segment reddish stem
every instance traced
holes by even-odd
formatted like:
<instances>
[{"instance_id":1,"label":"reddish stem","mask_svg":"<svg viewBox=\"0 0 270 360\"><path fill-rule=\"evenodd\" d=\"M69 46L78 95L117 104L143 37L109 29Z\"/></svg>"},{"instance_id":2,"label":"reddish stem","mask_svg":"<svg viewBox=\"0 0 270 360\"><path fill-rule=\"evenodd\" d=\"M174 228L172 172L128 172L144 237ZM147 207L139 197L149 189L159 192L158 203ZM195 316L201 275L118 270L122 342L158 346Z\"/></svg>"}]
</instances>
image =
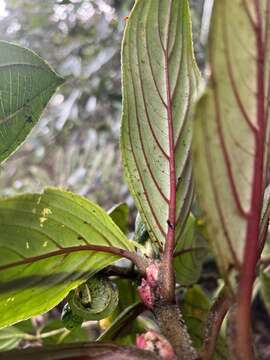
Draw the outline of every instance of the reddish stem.
<instances>
[{"instance_id":1,"label":"reddish stem","mask_svg":"<svg viewBox=\"0 0 270 360\"><path fill-rule=\"evenodd\" d=\"M223 291L220 295L216 300L210 310L208 316L205 326L204 333L204 341L203 346L200 352L200 356L201 360L211 360L214 354L216 343L220 330L223 321L229 309L230 303L229 298L227 292Z\"/></svg>"},{"instance_id":2,"label":"reddish stem","mask_svg":"<svg viewBox=\"0 0 270 360\"><path fill-rule=\"evenodd\" d=\"M252 291L258 257L258 252L260 237L260 220L264 187L264 159L266 127L265 120L265 105L264 74L264 60L265 62L264 45L262 39L262 21L259 9L259 1L255 0L255 8L257 20L255 28L258 58L257 59L257 120L258 132L255 143L256 151L254 159L254 168L251 205L251 214L248 220L247 235L245 244L243 265L240 273L239 286L237 296L236 321L236 355L238 359L253 360L253 355L251 329L251 320L250 316L251 306Z\"/></svg>"}]
</instances>

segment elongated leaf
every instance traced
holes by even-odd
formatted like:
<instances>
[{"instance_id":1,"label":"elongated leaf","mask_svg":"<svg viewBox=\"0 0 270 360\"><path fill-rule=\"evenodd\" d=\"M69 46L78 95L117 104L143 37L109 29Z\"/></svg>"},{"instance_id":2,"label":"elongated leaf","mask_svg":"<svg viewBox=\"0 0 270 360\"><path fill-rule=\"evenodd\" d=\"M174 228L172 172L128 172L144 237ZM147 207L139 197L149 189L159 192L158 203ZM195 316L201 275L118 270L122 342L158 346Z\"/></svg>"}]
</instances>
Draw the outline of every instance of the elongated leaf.
<instances>
[{"instance_id":1,"label":"elongated leaf","mask_svg":"<svg viewBox=\"0 0 270 360\"><path fill-rule=\"evenodd\" d=\"M25 139L37 122L41 114L57 87L64 82L41 58L31 51L13 44L2 41L0 41L0 163L9 157Z\"/></svg>"},{"instance_id":2,"label":"elongated leaf","mask_svg":"<svg viewBox=\"0 0 270 360\"><path fill-rule=\"evenodd\" d=\"M200 276L203 262L208 254L208 249L206 241L203 237L202 231L203 227L196 218L192 215L190 215L187 222L183 233L180 240L177 245L175 249L174 267L175 271L176 281L183 286L189 286L197 282Z\"/></svg>"},{"instance_id":3,"label":"elongated leaf","mask_svg":"<svg viewBox=\"0 0 270 360\"><path fill-rule=\"evenodd\" d=\"M134 250L132 242L127 239L105 211L86 199L71 193L54 189L48 189L42 194L26 195L0 200L0 307L1 311L0 322L0 328L49 310L62 300L70 290L99 270L118 259L120 257L103 252L89 250L89 246L103 246Z\"/></svg>"},{"instance_id":4,"label":"elongated leaf","mask_svg":"<svg viewBox=\"0 0 270 360\"><path fill-rule=\"evenodd\" d=\"M199 76L194 60L192 46L190 16L187 0L137 0L128 21L123 42L122 59L123 83L123 111L121 141L123 161L129 188L149 232L151 238L162 246L168 233L173 229L175 241L179 238L188 214L193 196L192 174L190 160L191 127L190 114Z\"/></svg>"},{"instance_id":5,"label":"elongated leaf","mask_svg":"<svg viewBox=\"0 0 270 360\"><path fill-rule=\"evenodd\" d=\"M231 264L239 268L243 262L244 251L249 252L251 258L256 259L260 230L260 218L264 191L267 184L266 173L266 165L268 161L268 130L270 89L269 85L270 45L270 2L265 0L259 1L247 0L243 1L217 0L214 6L212 24L210 34L209 57L211 76L206 93L201 99L197 107L194 140L194 164L200 202L205 214L209 231L209 236L221 269L224 273Z\"/></svg>"}]
</instances>

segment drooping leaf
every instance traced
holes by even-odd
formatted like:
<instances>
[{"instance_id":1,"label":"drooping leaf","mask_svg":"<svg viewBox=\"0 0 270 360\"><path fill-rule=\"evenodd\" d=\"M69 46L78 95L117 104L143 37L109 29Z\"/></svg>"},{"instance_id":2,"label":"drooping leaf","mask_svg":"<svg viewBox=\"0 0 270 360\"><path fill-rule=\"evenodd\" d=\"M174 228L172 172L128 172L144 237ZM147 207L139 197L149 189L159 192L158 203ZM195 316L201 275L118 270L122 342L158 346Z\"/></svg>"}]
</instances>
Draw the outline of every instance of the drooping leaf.
<instances>
[{"instance_id":1,"label":"drooping leaf","mask_svg":"<svg viewBox=\"0 0 270 360\"><path fill-rule=\"evenodd\" d=\"M249 252L253 258L252 262L256 261L256 256L260 233L260 220L264 191L267 184L268 142L269 135L268 129L270 98L269 76L270 56L270 38L269 34L270 26L270 1L239 1L221 0L215 1L209 41L209 62L211 75L206 93L199 102L196 112L194 140L194 159L195 176L201 206L205 213L211 243L221 270L225 273L230 265L241 267L245 251Z\"/></svg>"},{"instance_id":2,"label":"drooping leaf","mask_svg":"<svg viewBox=\"0 0 270 360\"><path fill-rule=\"evenodd\" d=\"M55 189L48 189L42 194L36 194L24 195L0 200L0 309L1 307L0 328L49 310L61 301L68 293L72 289L101 269L117 260L119 256L98 251L100 246L134 250L132 242L128 240L106 212L86 199L71 193ZM95 246L94 251L90 249Z\"/></svg>"},{"instance_id":3,"label":"drooping leaf","mask_svg":"<svg viewBox=\"0 0 270 360\"><path fill-rule=\"evenodd\" d=\"M0 41L0 163L7 159L21 144L25 139L37 122L41 114L57 87L63 83L63 79L58 76L51 68L51 67L32 51L10 43Z\"/></svg>"},{"instance_id":4,"label":"drooping leaf","mask_svg":"<svg viewBox=\"0 0 270 360\"><path fill-rule=\"evenodd\" d=\"M190 215L187 222L184 230L179 242L176 246L175 251L174 265L176 280L178 283L184 286L189 286L197 282L200 276L203 262L208 254L207 244L203 236L202 230L204 225L200 225L200 221L196 219L193 215Z\"/></svg>"},{"instance_id":5,"label":"drooping leaf","mask_svg":"<svg viewBox=\"0 0 270 360\"><path fill-rule=\"evenodd\" d=\"M181 300L180 307L191 338L194 346L198 349L201 348L204 339L203 338L204 327L206 322L208 313L211 306L210 300L204 292L198 285L194 285L192 288L188 289L185 295L184 299ZM215 353L214 354L213 360L224 360L229 358L227 353L224 334L221 333L217 340Z\"/></svg>"},{"instance_id":6,"label":"drooping leaf","mask_svg":"<svg viewBox=\"0 0 270 360\"><path fill-rule=\"evenodd\" d=\"M116 205L107 212L116 224L122 231L125 235L126 234L128 226L129 209L127 204L123 203L119 203L121 204Z\"/></svg>"},{"instance_id":7,"label":"drooping leaf","mask_svg":"<svg viewBox=\"0 0 270 360\"><path fill-rule=\"evenodd\" d=\"M191 129L190 114L197 86L199 75L194 59L192 45L189 7L187 0L137 0L128 20L123 42L122 55L123 97L123 111L121 137L122 157L129 188L152 240L156 242L162 247L169 229L174 229L175 241L179 239L189 211L193 196L192 174L190 160Z\"/></svg>"}]
</instances>

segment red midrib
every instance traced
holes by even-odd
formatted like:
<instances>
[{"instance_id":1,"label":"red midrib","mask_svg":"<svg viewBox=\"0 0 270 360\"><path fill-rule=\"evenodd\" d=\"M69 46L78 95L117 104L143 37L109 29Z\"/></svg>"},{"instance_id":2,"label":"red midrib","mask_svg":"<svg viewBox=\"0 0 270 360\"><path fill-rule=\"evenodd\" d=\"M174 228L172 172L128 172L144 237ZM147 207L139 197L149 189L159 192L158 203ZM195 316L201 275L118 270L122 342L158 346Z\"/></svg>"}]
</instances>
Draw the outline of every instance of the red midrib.
<instances>
[{"instance_id":1,"label":"red midrib","mask_svg":"<svg viewBox=\"0 0 270 360\"><path fill-rule=\"evenodd\" d=\"M174 297L174 281L173 260L173 256L175 244L176 209L176 189L177 183L176 178L175 159L174 132L173 119L172 102L170 81L169 72L169 40L170 24L172 12L172 1L170 1L169 18L166 43L164 50L165 81L166 85L167 113L168 126L169 148L169 154L170 194L169 201L168 218L167 223L168 225L166 239L164 253L164 260L166 275L166 280L163 285L165 286L164 291L167 301L173 301Z\"/></svg>"}]
</instances>

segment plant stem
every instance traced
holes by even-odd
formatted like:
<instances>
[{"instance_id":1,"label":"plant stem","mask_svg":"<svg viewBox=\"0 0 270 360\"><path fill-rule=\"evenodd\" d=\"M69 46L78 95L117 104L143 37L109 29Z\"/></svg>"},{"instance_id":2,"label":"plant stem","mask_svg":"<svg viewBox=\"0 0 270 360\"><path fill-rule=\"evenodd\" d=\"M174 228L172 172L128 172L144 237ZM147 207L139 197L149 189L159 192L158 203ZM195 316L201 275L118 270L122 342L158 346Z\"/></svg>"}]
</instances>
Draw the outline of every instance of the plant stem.
<instances>
[{"instance_id":1,"label":"plant stem","mask_svg":"<svg viewBox=\"0 0 270 360\"><path fill-rule=\"evenodd\" d=\"M66 332L68 334L70 331L65 328L61 328L54 330L35 335L27 334L25 334L22 338L23 340L34 341L35 341L47 338L53 336L61 334ZM22 337L21 336L18 335L18 337ZM15 336L16 338L16 335Z\"/></svg>"},{"instance_id":2,"label":"plant stem","mask_svg":"<svg viewBox=\"0 0 270 360\"><path fill-rule=\"evenodd\" d=\"M215 349L216 341L219 334L222 323L227 313L230 306L230 302L229 297L227 293L224 288L214 303L209 312L204 331L204 342L202 348L200 352L200 358L203 360L212 360Z\"/></svg>"},{"instance_id":3,"label":"plant stem","mask_svg":"<svg viewBox=\"0 0 270 360\"><path fill-rule=\"evenodd\" d=\"M161 332L165 336L172 346L178 358L182 360L193 360L198 359L198 355L196 351L192 345L191 340L181 314L179 307L176 305L156 304L154 308L154 313L157 320L160 326Z\"/></svg>"},{"instance_id":4,"label":"plant stem","mask_svg":"<svg viewBox=\"0 0 270 360\"><path fill-rule=\"evenodd\" d=\"M238 291L237 296L237 303L235 315L231 318L235 320L235 351L235 358L241 360L252 360L254 357L252 345L251 326L251 304L252 290L258 258L258 253L260 237L260 220L265 182L265 176L264 172L265 168L264 160L266 133L265 98L264 70L265 60L265 54L263 40L262 18L260 12L259 0L255 0L254 3L256 17L255 30L257 49L257 129L257 133L255 137L255 148L254 165L252 186L251 209L250 215L248 220L247 233L244 252L244 259L240 274Z\"/></svg>"},{"instance_id":5,"label":"plant stem","mask_svg":"<svg viewBox=\"0 0 270 360\"><path fill-rule=\"evenodd\" d=\"M89 360L93 359L100 360L160 360L160 357L153 352L141 350L133 347L121 346L106 343L79 343L77 344L56 346L48 348L32 348L8 351L1 353L3 359L18 360L69 360Z\"/></svg>"}]
</instances>

